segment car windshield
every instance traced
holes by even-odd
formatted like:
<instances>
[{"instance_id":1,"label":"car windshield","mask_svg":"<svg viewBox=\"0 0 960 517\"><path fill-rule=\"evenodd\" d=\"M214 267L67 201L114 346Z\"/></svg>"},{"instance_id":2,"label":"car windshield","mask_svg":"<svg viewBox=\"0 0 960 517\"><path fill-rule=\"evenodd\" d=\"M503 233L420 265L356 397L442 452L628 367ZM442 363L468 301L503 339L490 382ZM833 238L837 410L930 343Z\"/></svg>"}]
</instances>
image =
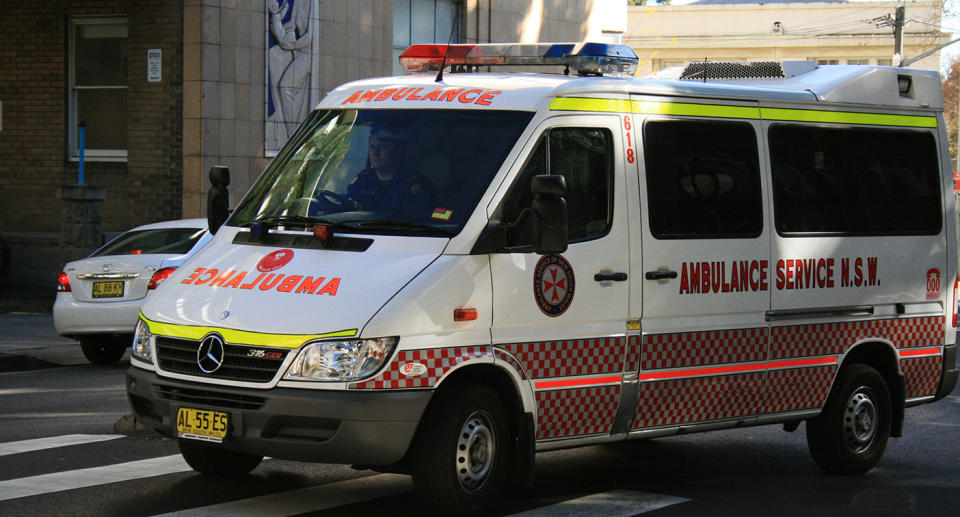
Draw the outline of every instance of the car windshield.
<instances>
[{"instance_id":1,"label":"car windshield","mask_svg":"<svg viewBox=\"0 0 960 517\"><path fill-rule=\"evenodd\" d=\"M188 253L207 230L199 228L184 228L170 228L129 231L120 235L90 255L91 257L102 256L138 254L183 254Z\"/></svg>"},{"instance_id":2,"label":"car windshield","mask_svg":"<svg viewBox=\"0 0 960 517\"><path fill-rule=\"evenodd\" d=\"M315 112L298 130L237 207L227 224L240 227L256 220L278 225L307 227L322 222L336 225L336 231L382 234L450 236L459 232L506 156L531 118L533 113L509 111L444 110L333 110Z\"/></svg>"}]
</instances>

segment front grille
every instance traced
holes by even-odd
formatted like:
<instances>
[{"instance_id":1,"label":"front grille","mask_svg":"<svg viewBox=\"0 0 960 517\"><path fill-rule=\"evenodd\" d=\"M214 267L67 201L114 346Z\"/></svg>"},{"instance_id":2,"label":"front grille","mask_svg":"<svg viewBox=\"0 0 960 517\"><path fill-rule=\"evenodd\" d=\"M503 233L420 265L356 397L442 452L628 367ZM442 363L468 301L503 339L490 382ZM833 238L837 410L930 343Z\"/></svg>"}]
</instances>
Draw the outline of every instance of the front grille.
<instances>
[{"instance_id":1,"label":"front grille","mask_svg":"<svg viewBox=\"0 0 960 517\"><path fill-rule=\"evenodd\" d=\"M210 390L184 388L161 384L156 384L152 386L158 397L170 401L182 403L207 405L217 407L253 410L258 410L266 404L267 398L263 397L229 393Z\"/></svg>"},{"instance_id":2,"label":"front grille","mask_svg":"<svg viewBox=\"0 0 960 517\"><path fill-rule=\"evenodd\" d=\"M156 346L158 363L161 370L168 372L224 380L262 383L273 380L289 351L287 350L241 345L225 344L224 348L225 354L222 366L212 373L204 373L199 367L197 360L197 352L200 342L195 340L164 337L156 337ZM249 355L253 350L268 351L273 357L257 357Z\"/></svg>"}]
</instances>

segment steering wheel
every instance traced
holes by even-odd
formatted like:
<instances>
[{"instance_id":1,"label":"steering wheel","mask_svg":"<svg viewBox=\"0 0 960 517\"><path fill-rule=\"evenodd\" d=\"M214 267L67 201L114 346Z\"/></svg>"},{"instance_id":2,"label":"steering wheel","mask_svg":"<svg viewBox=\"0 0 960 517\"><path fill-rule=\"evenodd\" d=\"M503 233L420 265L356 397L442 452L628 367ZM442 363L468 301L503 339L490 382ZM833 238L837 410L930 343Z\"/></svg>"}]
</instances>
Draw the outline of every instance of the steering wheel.
<instances>
[{"instance_id":1,"label":"steering wheel","mask_svg":"<svg viewBox=\"0 0 960 517\"><path fill-rule=\"evenodd\" d=\"M321 189L316 192L316 197L303 197L298 199L295 203L296 206L306 205L306 214L309 216L316 215L321 212L327 213L332 212L340 212L353 209L355 205L354 201L345 196L330 190L325 189Z\"/></svg>"}]
</instances>

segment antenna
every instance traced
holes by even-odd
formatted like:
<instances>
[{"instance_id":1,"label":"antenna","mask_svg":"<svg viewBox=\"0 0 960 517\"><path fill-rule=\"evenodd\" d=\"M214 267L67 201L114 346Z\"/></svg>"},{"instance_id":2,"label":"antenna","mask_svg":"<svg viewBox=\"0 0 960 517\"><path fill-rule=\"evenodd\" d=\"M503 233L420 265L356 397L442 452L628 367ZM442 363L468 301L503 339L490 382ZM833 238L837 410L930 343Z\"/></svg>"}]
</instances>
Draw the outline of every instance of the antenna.
<instances>
[{"instance_id":1,"label":"antenna","mask_svg":"<svg viewBox=\"0 0 960 517\"><path fill-rule=\"evenodd\" d=\"M452 25L451 30L446 47L445 46L444 54L437 77L436 76L435 82L443 82L443 71L453 36L460 22L460 4L457 4L457 15L455 19L456 21Z\"/></svg>"}]
</instances>

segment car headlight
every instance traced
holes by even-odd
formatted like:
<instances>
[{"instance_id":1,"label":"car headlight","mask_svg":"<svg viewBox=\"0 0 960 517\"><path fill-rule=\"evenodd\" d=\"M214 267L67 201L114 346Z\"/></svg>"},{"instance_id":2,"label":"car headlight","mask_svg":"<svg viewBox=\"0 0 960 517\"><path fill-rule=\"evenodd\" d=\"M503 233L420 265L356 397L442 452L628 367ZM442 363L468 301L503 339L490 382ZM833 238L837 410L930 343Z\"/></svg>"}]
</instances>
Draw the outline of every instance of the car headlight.
<instances>
[{"instance_id":1,"label":"car headlight","mask_svg":"<svg viewBox=\"0 0 960 517\"><path fill-rule=\"evenodd\" d=\"M358 380L376 373L391 356L398 340L397 336L384 338L335 341L321 341L308 343L302 347L298 355L283 378L289 380L337 381L341 382Z\"/></svg>"},{"instance_id":2,"label":"car headlight","mask_svg":"<svg viewBox=\"0 0 960 517\"><path fill-rule=\"evenodd\" d=\"M153 356L151 344L151 339L152 335L147 324L142 320L138 320L134 335L132 346L132 355L138 359L149 363L153 363Z\"/></svg>"}]
</instances>

